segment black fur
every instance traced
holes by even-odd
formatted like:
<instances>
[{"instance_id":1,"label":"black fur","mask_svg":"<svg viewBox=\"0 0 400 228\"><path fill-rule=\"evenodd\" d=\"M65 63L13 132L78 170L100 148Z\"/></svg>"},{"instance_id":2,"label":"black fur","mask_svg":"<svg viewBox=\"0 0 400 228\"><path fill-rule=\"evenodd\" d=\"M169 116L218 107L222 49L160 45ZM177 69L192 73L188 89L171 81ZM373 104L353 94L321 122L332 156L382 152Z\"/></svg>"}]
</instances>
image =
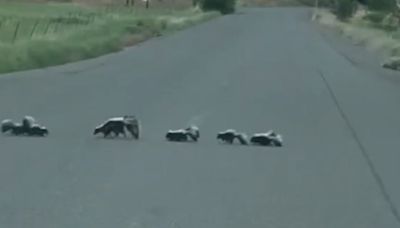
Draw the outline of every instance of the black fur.
<instances>
[{"instance_id":1,"label":"black fur","mask_svg":"<svg viewBox=\"0 0 400 228\"><path fill-rule=\"evenodd\" d=\"M168 131L165 137L169 141L185 142L190 141L197 142L200 136L200 133L198 128L194 126L192 126L185 129L173 130Z\"/></svg>"},{"instance_id":2,"label":"black fur","mask_svg":"<svg viewBox=\"0 0 400 228\"><path fill-rule=\"evenodd\" d=\"M237 139L241 145L247 145L248 144L246 135L243 133L238 133L234 130L230 130L232 129L221 132L217 134L217 139L229 144L233 144L235 139Z\"/></svg>"},{"instance_id":3,"label":"black fur","mask_svg":"<svg viewBox=\"0 0 400 228\"><path fill-rule=\"evenodd\" d=\"M28 135L33 136L40 136L42 137L48 135L49 133L48 129L42 126L35 125L33 126L32 126L28 132Z\"/></svg>"},{"instance_id":4,"label":"black fur","mask_svg":"<svg viewBox=\"0 0 400 228\"><path fill-rule=\"evenodd\" d=\"M11 133L12 134L17 136L26 134L26 129L20 124L16 124L10 129Z\"/></svg>"},{"instance_id":5,"label":"black fur","mask_svg":"<svg viewBox=\"0 0 400 228\"><path fill-rule=\"evenodd\" d=\"M218 140L222 140L223 142L231 144L233 143L235 138L236 138L236 133L232 131L227 131L225 132L221 132L217 134L217 138Z\"/></svg>"},{"instance_id":6,"label":"black fur","mask_svg":"<svg viewBox=\"0 0 400 228\"><path fill-rule=\"evenodd\" d=\"M108 120L108 121L101 125L95 128L94 132L92 133L95 135L102 133L104 137L108 137L112 132L117 138L121 133L125 138L126 136L126 134L124 130L125 125L124 121Z\"/></svg>"},{"instance_id":7,"label":"black fur","mask_svg":"<svg viewBox=\"0 0 400 228\"><path fill-rule=\"evenodd\" d=\"M282 142L277 136L275 133L273 133L269 135L253 135L250 140L250 142L257 145L266 146L272 146L281 147L283 146Z\"/></svg>"},{"instance_id":8,"label":"black fur","mask_svg":"<svg viewBox=\"0 0 400 228\"><path fill-rule=\"evenodd\" d=\"M271 145L271 143L272 143L270 138L266 136L252 136L250 140L251 143L260 145L267 146Z\"/></svg>"},{"instance_id":9,"label":"black fur","mask_svg":"<svg viewBox=\"0 0 400 228\"><path fill-rule=\"evenodd\" d=\"M117 117L108 119L106 122L99 126L95 128L94 132L92 133L95 135L102 133L104 137L107 137L113 133L117 138L120 134L127 138L127 135L125 131L125 128L131 134L133 138L138 139L139 139L140 132L140 127L139 120L134 116L130 116L126 115L122 117Z\"/></svg>"},{"instance_id":10,"label":"black fur","mask_svg":"<svg viewBox=\"0 0 400 228\"><path fill-rule=\"evenodd\" d=\"M169 141L173 141L184 142L188 141L188 137L189 133L187 132L182 132L169 131L166 135L166 139Z\"/></svg>"}]
</instances>

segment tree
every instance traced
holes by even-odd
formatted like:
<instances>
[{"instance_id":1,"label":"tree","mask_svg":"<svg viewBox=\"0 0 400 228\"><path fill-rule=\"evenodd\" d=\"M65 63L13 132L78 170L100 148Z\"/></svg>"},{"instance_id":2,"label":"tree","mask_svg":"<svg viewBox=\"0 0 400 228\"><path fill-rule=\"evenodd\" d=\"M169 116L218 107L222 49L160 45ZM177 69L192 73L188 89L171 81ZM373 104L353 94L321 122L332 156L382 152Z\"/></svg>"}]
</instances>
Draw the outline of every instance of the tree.
<instances>
[{"instance_id":1,"label":"tree","mask_svg":"<svg viewBox=\"0 0 400 228\"><path fill-rule=\"evenodd\" d=\"M356 1L354 0L337 0L336 5L336 16L341 20L346 20L353 16L354 12L355 14L356 6Z\"/></svg>"},{"instance_id":2,"label":"tree","mask_svg":"<svg viewBox=\"0 0 400 228\"><path fill-rule=\"evenodd\" d=\"M384 11L392 11L396 9L397 8L396 1L397 0L367 0L367 4L369 9L371 10Z\"/></svg>"}]
</instances>

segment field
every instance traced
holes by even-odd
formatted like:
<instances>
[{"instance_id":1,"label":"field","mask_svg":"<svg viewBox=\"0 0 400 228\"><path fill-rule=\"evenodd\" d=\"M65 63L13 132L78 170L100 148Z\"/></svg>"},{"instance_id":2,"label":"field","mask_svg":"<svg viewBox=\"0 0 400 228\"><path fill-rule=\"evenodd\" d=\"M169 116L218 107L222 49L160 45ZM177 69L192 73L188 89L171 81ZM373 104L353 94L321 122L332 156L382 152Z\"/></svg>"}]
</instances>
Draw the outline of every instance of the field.
<instances>
[{"instance_id":1,"label":"field","mask_svg":"<svg viewBox=\"0 0 400 228\"><path fill-rule=\"evenodd\" d=\"M85 5L73 3L16 3L0 2L0 54L0 72L6 72L36 68L65 63L98 56L107 53L119 50L125 46L133 44L154 36L158 36L164 33L176 30L207 19L217 15L216 13L204 13L190 6L191 1L183 1L165 0L161 3L153 3L149 9L145 9L143 2L136 2L135 7L126 7L122 4L91 5L89 1L85 1Z\"/></svg>"}]
</instances>

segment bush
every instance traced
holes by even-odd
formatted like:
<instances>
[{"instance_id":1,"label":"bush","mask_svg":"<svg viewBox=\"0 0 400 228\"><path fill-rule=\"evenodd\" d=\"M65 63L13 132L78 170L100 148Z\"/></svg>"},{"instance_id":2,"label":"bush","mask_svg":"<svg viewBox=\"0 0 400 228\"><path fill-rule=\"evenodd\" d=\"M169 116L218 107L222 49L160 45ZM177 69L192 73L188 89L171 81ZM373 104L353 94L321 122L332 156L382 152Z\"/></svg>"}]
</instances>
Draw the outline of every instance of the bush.
<instances>
[{"instance_id":1,"label":"bush","mask_svg":"<svg viewBox=\"0 0 400 228\"><path fill-rule=\"evenodd\" d=\"M333 5L334 5L335 0L319 0L318 4L320 5L318 6L325 7L329 7ZM299 0L297 1L305 5L310 6L315 6L315 2L317 1L314 0Z\"/></svg>"},{"instance_id":2,"label":"bush","mask_svg":"<svg viewBox=\"0 0 400 228\"><path fill-rule=\"evenodd\" d=\"M381 12L369 12L364 16L364 20L365 18L366 20L371 22L375 24L379 24L382 23L382 22L386 16L386 14Z\"/></svg>"},{"instance_id":3,"label":"bush","mask_svg":"<svg viewBox=\"0 0 400 228\"><path fill-rule=\"evenodd\" d=\"M385 16L386 17L382 20L381 24L382 28L388 31L393 32L397 30L398 30L399 26L399 18L391 13L390 13Z\"/></svg>"},{"instance_id":4,"label":"bush","mask_svg":"<svg viewBox=\"0 0 400 228\"><path fill-rule=\"evenodd\" d=\"M338 0L337 3L336 10L336 14L339 20L346 20L353 16L353 15L355 12L356 2L353 0Z\"/></svg>"},{"instance_id":5,"label":"bush","mask_svg":"<svg viewBox=\"0 0 400 228\"><path fill-rule=\"evenodd\" d=\"M224 14L232 13L235 11L236 1L237 0L200 0L200 4L202 9L206 11L213 10L219 11Z\"/></svg>"},{"instance_id":6,"label":"bush","mask_svg":"<svg viewBox=\"0 0 400 228\"><path fill-rule=\"evenodd\" d=\"M368 0L367 3L368 7L370 10L385 11L393 11L396 7L396 0Z\"/></svg>"}]
</instances>

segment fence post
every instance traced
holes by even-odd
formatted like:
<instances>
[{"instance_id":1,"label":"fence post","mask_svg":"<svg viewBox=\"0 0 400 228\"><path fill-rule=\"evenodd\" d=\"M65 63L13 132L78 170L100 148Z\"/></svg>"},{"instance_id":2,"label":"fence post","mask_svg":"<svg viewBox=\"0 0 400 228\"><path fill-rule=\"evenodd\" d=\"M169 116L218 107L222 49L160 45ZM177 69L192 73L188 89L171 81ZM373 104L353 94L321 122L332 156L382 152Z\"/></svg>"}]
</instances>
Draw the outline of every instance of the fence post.
<instances>
[{"instance_id":1,"label":"fence post","mask_svg":"<svg viewBox=\"0 0 400 228\"><path fill-rule=\"evenodd\" d=\"M135 0L126 0L126 6L130 7L128 6L134 6L135 2Z\"/></svg>"},{"instance_id":2,"label":"fence post","mask_svg":"<svg viewBox=\"0 0 400 228\"><path fill-rule=\"evenodd\" d=\"M319 4L319 0L315 0L314 10L312 11L314 11L312 16L312 20L316 20L318 15Z\"/></svg>"},{"instance_id":3,"label":"fence post","mask_svg":"<svg viewBox=\"0 0 400 228\"><path fill-rule=\"evenodd\" d=\"M57 33L58 29L60 23L58 22L57 21L54 28L54 32Z\"/></svg>"},{"instance_id":4,"label":"fence post","mask_svg":"<svg viewBox=\"0 0 400 228\"><path fill-rule=\"evenodd\" d=\"M20 21L18 21L15 29L12 41L14 43L16 40L18 33L20 25Z\"/></svg>"},{"instance_id":5,"label":"fence post","mask_svg":"<svg viewBox=\"0 0 400 228\"><path fill-rule=\"evenodd\" d=\"M51 21L49 20L45 29L44 34L47 34L49 30L51 23Z\"/></svg>"},{"instance_id":6,"label":"fence post","mask_svg":"<svg viewBox=\"0 0 400 228\"><path fill-rule=\"evenodd\" d=\"M30 38L32 38L34 34L39 23L39 19L38 21L37 19L33 27L32 28L30 35Z\"/></svg>"}]
</instances>

